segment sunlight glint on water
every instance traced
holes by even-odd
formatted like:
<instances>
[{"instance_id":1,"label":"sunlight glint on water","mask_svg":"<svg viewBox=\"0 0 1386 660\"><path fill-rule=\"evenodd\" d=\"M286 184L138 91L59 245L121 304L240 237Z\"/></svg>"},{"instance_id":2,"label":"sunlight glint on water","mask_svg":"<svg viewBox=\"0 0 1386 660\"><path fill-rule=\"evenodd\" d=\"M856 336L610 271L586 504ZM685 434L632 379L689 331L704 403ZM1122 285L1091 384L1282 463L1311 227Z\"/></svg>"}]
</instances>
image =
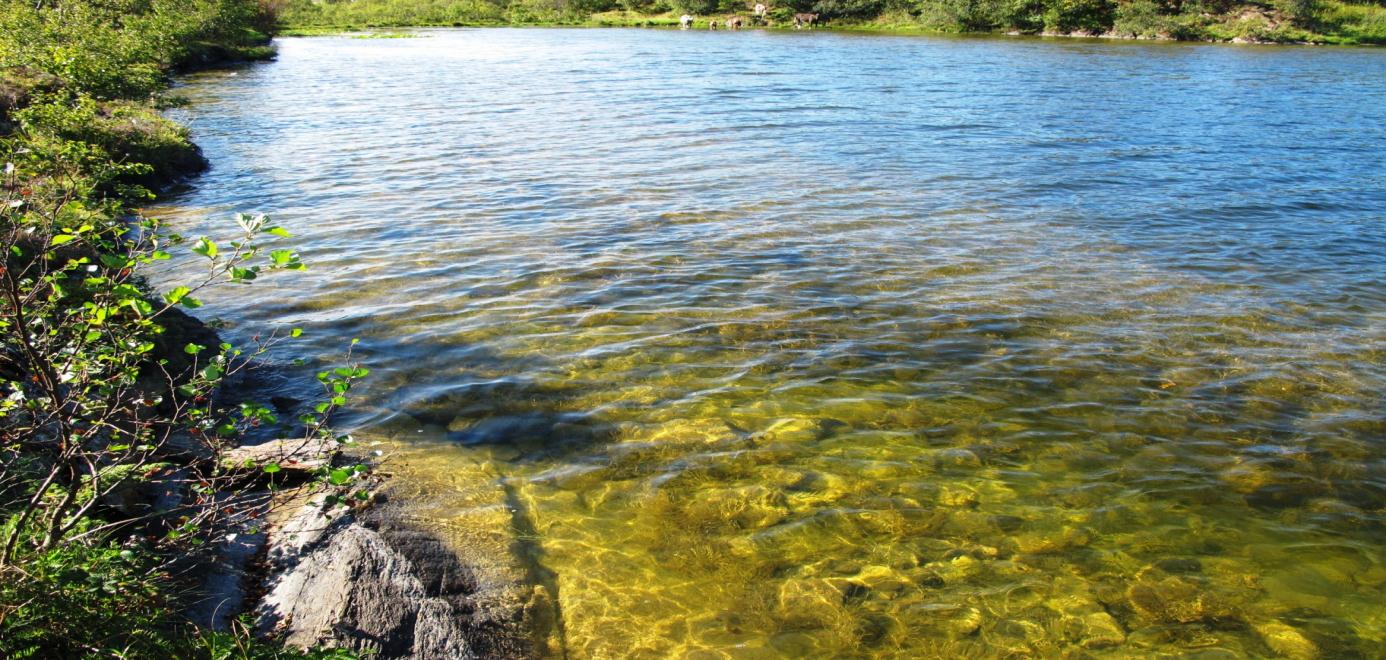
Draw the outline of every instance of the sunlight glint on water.
<instances>
[{"instance_id":1,"label":"sunlight glint on water","mask_svg":"<svg viewBox=\"0 0 1386 660\"><path fill-rule=\"evenodd\" d=\"M309 340L276 357L332 360L354 336L374 373L353 420L359 437L400 443L397 469L430 504L420 515L444 531L480 473L510 493L557 588L569 656L926 656L1199 654L1374 656L1386 642L1386 567L1383 563L1386 406L1386 51L612 30L459 30L402 40L286 39L278 63L191 80L193 126L215 169L163 212L184 232L224 232L231 210L266 210L294 233L311 271L222 292L208 301L235 339L271 322L304 326Z\"/></svg>"}]
</instances>

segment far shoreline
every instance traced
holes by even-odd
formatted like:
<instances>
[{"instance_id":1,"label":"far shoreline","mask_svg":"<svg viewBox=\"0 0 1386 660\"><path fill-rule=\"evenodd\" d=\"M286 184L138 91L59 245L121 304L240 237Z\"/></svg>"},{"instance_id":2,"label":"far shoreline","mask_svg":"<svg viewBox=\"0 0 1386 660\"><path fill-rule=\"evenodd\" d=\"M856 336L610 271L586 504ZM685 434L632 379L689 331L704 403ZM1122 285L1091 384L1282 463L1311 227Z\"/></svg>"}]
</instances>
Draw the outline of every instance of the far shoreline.
<instances>
[{"instance_id":1,"label":"far shoreline","mask_svg":"<svg viewBox=\"0 0 1386 660\"><path fill-rule=\"evenodd\" d=\"M1170 45L1277 46L1293 47L1380 48L1386 44L1324 41L1284 41L1237 38L1229 39L1184 39L1168 37L1129 36L1109 32L1100 34L1044 32L1036 33L1009 31L952 32L918 27L864 23L843 25L829 25L803 30L781 25L767 25L746 27L736 31L747 32L799 33L822 32L845 35L868 35L965 39L1001 39L1071 41L1098 43L1137 43ZM414 38L420 36L407 31L450 29L636 29L708 32L707 21L702 18L691 30L681 30L676 23L659 16L652 16L645 19L622 22L596 21L570 22L468 22L388 25L282 26L276 32L276 38L346 37L362 39Z\"/></svg>"}]
</instances>

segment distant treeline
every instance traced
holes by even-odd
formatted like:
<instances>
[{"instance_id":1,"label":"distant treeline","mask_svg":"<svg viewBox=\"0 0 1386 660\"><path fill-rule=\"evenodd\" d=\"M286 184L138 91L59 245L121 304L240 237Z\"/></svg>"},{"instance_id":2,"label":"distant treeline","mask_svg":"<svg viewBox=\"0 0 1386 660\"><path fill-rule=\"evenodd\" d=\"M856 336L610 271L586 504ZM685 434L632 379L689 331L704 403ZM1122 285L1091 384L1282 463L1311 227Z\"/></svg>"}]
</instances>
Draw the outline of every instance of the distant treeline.
<instances>
[{"instance_id":1,"label":"distant treeline","mask_svg":"<svg viewBox=\"0 0 1386 660\"><path fill-rule=\"evenodd\" d=\"M1355 4L1338 0L1273 0L1249 3L1239 0L770 0L770 25L788 26L794 12L817 12L830 26L885 30L948 32L1007 32L1196 40L1386 44L1386 0ZM748 14L755 0L281 0L283 24L291 29L446 25L527 24L672 25L683 12L700 16Z\"/></svg>"}]
</instances>

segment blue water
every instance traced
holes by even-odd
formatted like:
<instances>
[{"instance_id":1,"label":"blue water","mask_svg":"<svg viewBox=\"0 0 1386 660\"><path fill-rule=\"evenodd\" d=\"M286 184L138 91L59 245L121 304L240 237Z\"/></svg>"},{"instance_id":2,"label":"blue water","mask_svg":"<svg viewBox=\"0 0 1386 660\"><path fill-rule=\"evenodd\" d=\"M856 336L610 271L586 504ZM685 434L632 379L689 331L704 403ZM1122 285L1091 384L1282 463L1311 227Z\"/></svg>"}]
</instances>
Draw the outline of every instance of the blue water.
<instances>
[{"instance_id":1,"label":"blue water","mask_svg":"<svg viewBox=\"0 0 1386 660\"><path fill-rule=\"evenodd\" d=\"M304 327L305 340L276 349L271 360L334 361L352 336L372 374L344 421L360 437L398 445L433 529L464 528L478 464L511 496L564 618L545 651L574 657L693 656L1273 655L1376 656L1386 639L1386 447L1386 51L1021 39L954 39L814 33L493 29L421 31L419 39L281 39L278 62L191 78L187 116L214 169L161 212L182 232L228 234L232 211L266 211L291 231L311 270L208 295L208 308L241 341L275 323ZM304 395L289 368L268 383L272 391Z\"/></svg>"}]
</instances>

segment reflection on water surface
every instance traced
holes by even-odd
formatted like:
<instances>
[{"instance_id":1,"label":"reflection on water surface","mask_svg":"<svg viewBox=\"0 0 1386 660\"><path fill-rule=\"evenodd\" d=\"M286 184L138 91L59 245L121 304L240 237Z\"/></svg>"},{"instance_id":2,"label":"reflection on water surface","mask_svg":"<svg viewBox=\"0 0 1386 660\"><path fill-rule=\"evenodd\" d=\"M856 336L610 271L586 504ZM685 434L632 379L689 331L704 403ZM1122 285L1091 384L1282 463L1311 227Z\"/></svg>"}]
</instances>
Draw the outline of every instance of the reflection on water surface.
<instances>
[{"instance_id":1,"label":"reflection on water surface","mask_svg":"<svg viewBox=\"0 0 1386 660\"><path fill-rule=\"evenodd\" d=\"M358 436L400 443L399 469L422 497L418 515L439 531L467 529L477 485L505 490L517 515L504 517L559 593L564 649L571 657L1174 655L1376 656L1385 641L1386 404L1386 53L1374 51L612 30L458 30L407 40L287 39L278 63L192 79L193 127L216 168L164 213L184 231L221 231L231 210L267 210L292 231L312 271L224 291L212 303L237 336L268 322L305 327L304 355L328 360L357 335L375 375L358 407Z\"/></svg>"}]
</instances>

